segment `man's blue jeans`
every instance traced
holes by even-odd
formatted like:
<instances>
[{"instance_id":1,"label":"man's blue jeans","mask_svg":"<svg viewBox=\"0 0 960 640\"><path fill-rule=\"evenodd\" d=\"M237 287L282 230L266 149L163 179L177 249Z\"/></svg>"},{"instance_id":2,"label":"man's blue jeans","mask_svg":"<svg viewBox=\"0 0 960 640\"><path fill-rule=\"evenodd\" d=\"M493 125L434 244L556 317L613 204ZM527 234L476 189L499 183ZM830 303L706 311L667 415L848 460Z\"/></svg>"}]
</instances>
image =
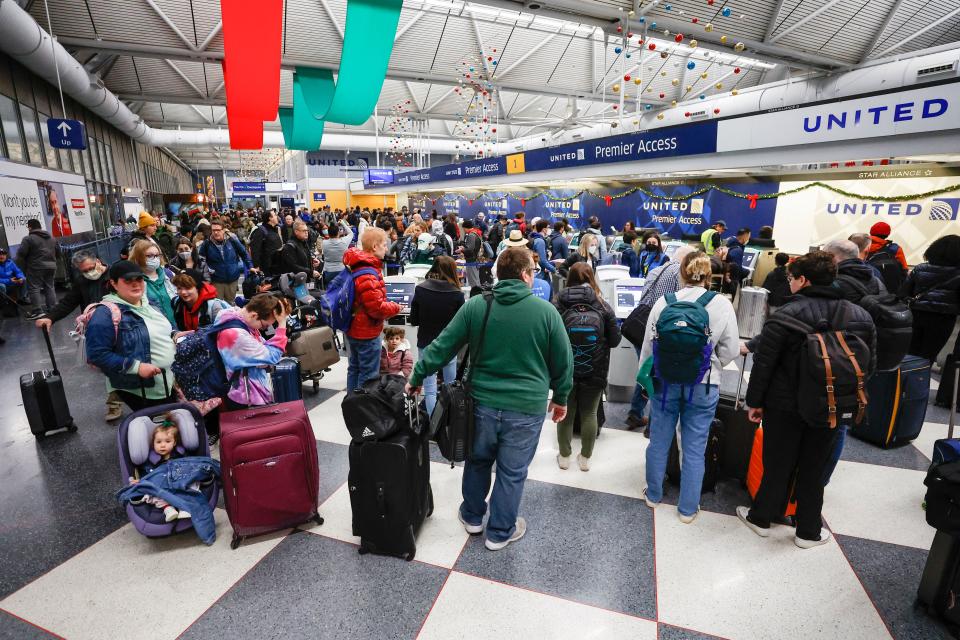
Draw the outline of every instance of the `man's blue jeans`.
<instances>
[{"instance_id":1,"label":"man's blue jeans","mask_svg":"<svg viewBox=\"0 0 960 640\"><path fill-rule=\"evenodd\" d=\"M462 485L463 500L459 513L468 524L480 526L487 509L486 497L490 488L492 465L496 463L496 478L490 500L490 514L486 527L486 537L493 542L503 542L513 535L529 465L535 454L545 414L529 414L475 405L475 438L472 452L465 464Z\"/></svg>"},{"instance_id":2,"label":"man's blue jeans","mask_svg":"<svg viewBox=\"0 0 960 640\"><path fill-rule=\"evenodd\" d=\"M438 385L438 380L437 373L423 378L423 389L427 413L431 416L437 401ZM443 378L445 384L449 384L456 378L457 370L457 359L454 358L442 368Z\"/></svg>"},{"instance_id":3,"label":"man's blue jeans","mask_svg":"<svg viewBox=\"0 0 960 640\"><path fill-rule=\"evenodd\" d=\"M662 399L663 388L656 382L655 395L651 400L650 440L646 452L647 498L653 502L661 502L663 495L662 487L669 453L679 418L680 426L681 468L681 484L678 511L685 516L693 515L698 511L705 466L705 450L711 424L715 416L719 397L719 387L715 385L698 384L693 387L692 398L688 386L672 384L667 387L665 404Z\"/></svg>"},{"instance_id":4,"label":"man's blue jeans","mask_svg":"<svg viewBox=\"0 0 960 640\"><path fill-rule=\"evenodd\" d=\"M364 382L370 379L379 377L380 361L382 342L379 336L371 339L356 339L348 336L347 340L349 347L348 360L347 391L361 387Z\"/></svg>"},{"instance_id":5,"label":"man's blue jeans","mask_svg":"<svg viewBox=\"0 0 960 640\"><path fill-rule=\"evenodd\" d=\"M631 403L631 410L628 412L637 418L642 418L646 405L648 401L645 395L644 389L642 385L637 382ZM639 359L641 351L641 348L634 345L635 350Z\"/></svg>"}]
</instances>

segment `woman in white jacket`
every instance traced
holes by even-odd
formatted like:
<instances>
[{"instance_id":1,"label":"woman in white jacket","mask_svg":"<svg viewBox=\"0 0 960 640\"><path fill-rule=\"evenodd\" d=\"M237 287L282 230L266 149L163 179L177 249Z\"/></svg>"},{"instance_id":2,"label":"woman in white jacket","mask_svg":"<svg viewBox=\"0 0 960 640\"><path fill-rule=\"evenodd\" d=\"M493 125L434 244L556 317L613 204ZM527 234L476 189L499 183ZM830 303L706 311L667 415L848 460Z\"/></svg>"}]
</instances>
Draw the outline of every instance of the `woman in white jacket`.
<instances>
[{"instance_id":1,"label":"woman in white jacket","mask_svg":"<svg viewBox=\"0 0 960 640\"><path fill-rule=\"evenodd\" d=\"M646 453L646 486L644 493L646 504L653 509L660 503L663 495L662 487L669 453L679 419L682 454L681 484L678 514L681 522L690 523L697 517L705 466L705 451L711 424L714 418L719 397L719 386L723 368L739 354L739 333L734 309L729 300L721 295L715 295L704 304L709 320L709 342L712 347L709 366L699 381L694 385L668 384L658 379L658 356L654 362L654 395L651 399L650 440ZM684 257L680 270L681 289L676 293L662 298L656 302L650 313L640 358L642 364L653 355L658 321L665 308L673 301L696 301L706 294L711 275L711 262L704 253L698 251Z\"/></svg>"}]
</instances>

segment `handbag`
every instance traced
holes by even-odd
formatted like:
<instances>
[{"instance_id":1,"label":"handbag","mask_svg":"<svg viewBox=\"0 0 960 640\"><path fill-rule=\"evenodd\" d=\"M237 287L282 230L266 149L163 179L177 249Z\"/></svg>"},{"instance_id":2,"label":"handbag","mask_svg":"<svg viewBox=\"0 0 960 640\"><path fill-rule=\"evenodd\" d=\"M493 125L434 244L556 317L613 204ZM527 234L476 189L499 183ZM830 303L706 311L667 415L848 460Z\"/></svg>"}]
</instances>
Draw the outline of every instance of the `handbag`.
<instances>
[{"instance_id":1,"label":"handbag","mask_svg":"<svg viewBox=\"0 0 960 640\"><path fill-rule=\"evenodd\" d=\"M452 468L455 462L465 462L472 452L475 430L474 403L471 393L470 380L472 376L473 366L468 367L470 350L458 368L456 379L441 386L438 392L437 403L431 418L430 427L431 437L436 441L441 454L446 459L450 461ZM493 303L493 291L484 291L482 295L486 303L486 309L477 348L474 352L474 360L481 352L488 322Z\"/></svg>"}]
</instances>

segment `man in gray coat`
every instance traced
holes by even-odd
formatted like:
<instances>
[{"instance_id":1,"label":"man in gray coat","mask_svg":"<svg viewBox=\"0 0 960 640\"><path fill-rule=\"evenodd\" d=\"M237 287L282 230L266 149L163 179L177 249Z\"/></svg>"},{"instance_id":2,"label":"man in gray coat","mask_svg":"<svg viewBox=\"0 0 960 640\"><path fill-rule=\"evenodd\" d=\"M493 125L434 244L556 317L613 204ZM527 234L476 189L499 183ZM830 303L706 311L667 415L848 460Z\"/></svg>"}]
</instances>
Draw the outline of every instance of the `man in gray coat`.
<instances>
[{"instance_id":1,"label":"man in gray coat","mask_svg":"<svg viewBox=\"0 0 960 640\"><path fill-rule=\"evenodd\" d=\"M59 250L58 244L42 226L38 219L30 219L27 224L30 233L19 245L15 261L25 273L28 295L35 308L27 318L35 319L44 315L46 311L54 307L58 302L55 290L54 281Z\"/></svg>"}]
</instances>

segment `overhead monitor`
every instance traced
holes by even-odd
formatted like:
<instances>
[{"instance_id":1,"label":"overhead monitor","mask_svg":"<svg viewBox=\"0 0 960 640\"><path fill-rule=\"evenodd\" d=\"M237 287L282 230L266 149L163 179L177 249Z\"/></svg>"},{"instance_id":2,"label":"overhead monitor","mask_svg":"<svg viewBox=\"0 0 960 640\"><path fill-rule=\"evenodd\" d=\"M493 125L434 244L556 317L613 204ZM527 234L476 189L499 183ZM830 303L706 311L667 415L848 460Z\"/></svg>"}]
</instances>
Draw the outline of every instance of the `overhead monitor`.
<instances>
[{"instance_id":1,"label":"overhead monitor","mask_svg":"<svg viewBox=\"0 0 960 640\"><path fill-rule=\"evenodd\" d=\"M641 278L627 278L614 281L615 316L619 319L626 319L629 315L639 303L644 289L645 280Z\"/></svg>"},{"instance_id":2,"label":"overhead monitor","mask_svg":"<svg viewBox=\"0 0 960 640\"><path fill-rule=\"evenodd\" d=\"M390 169L369 169L364 172L364 186L375 186L390 185L394 184L394 170Z\"/></svg>"}]
</instances>

